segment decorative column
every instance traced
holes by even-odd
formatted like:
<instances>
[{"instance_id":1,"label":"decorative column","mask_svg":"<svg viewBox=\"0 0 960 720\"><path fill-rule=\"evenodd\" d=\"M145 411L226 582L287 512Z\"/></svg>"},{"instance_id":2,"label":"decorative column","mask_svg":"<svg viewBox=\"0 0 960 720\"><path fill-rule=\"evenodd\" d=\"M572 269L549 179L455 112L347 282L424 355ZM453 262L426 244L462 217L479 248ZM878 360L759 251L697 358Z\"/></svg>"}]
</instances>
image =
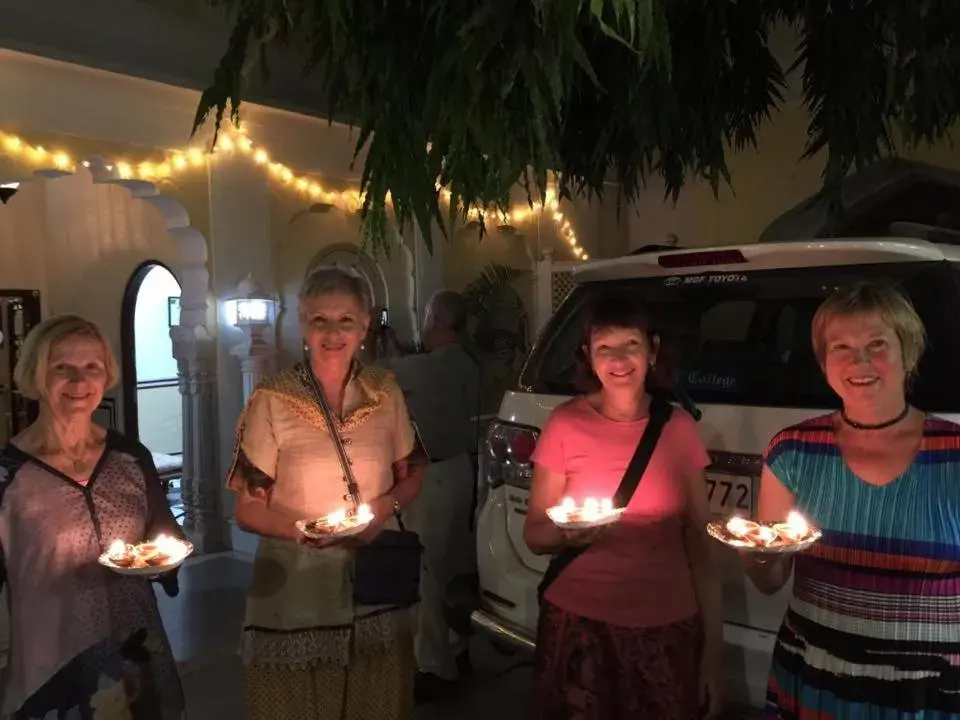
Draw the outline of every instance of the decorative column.
<instances>
[{"instance_id":1,"label":"decorative column","mask_svg":"<svg viewBox=\"0 0 960 720\"><path fill-rule=\"evenodd\" d=\"M277 305L276 298L266 293L249 274L246 279L239 284L235 293L225 300L225 309L228 316L228 322L241 330L244 335L243 341L232 348L230 354L240 359L244 404L248 401L253 391L263 376L274 371L277 354L275 344L267 341L268 333L274 325Z\"/></svg>"},{"instance_id":2,"label":"decorative column","mask_svg":"<svg viewBox=\"0 0 960 720\"><path fill-rule=\"evenodd\" d=\"M218 449L216 401L215 393L216 381L215 342L207 333L205 327L178 326L170 329L178 365L179 389L181 393L184 443L183 450L183 474L181 480L181 492L184 509L184 531L200 553L214 553L228 549L226 526L222 515L221 496L223 481L218 471Z\"/></svg>"},{"instance_id":3,"label":"decorative column","mask_svg":"<svg viewBox=\"0 0 960 720\"><path fill-rule=\"evenodd\" d=\"M552 292L553 274L553 252L550 248L542 252L542 256L536 264L534 275L534 326L531 330L531 337L535 338L546 324L553 312Z\"/></svg>"}]
</instances>

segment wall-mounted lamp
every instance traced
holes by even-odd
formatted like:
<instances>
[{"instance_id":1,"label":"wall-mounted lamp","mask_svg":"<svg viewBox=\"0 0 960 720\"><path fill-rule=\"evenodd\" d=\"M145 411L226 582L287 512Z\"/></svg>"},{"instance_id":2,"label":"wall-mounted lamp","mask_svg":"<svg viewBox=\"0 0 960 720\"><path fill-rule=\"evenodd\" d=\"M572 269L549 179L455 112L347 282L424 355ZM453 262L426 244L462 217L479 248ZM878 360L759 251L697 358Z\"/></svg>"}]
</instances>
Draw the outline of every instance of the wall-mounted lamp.
<instances>
[{"instance_id":1,"label":"wall-mounted lamp","mask_svg":"<svg viewBox=\"0 0 960 720\"><path fill-rule=\"evenodd\" d=\"M276 351L274 343L267 340L266 333L273 325L276 318L277 302L275 296L265 292L252 276L248 275L230 296L224 299L225 320L230 324L244 331L244 340L231 350L231 354L240 359L243 378L244 403L248 400L261 377L273 370Z\"/></svg>"},{"instance_id":2,"label":"wall-mounted lamp","mask_svg":"<svg viewBox=\"0 0 960 720\"><path fill-rule=\"evenodd\" d=\"M236 290L224 300L226 316L229 324L242 328L246 327L264 329L274 324L276 311L276 298L272 295L264 292L260 285L254 280L251 274L238 285Z\"/></svg>"}]
</instances>

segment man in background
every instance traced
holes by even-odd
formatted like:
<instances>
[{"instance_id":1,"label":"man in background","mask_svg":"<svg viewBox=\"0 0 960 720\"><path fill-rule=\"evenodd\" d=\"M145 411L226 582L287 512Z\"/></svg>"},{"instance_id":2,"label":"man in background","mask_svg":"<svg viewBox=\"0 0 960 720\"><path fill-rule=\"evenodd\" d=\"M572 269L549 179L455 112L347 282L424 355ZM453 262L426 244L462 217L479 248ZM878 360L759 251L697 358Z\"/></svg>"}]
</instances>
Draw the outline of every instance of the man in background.
<instances>
[{"instance_id":1,"label":"man in background","mask_svg":"<svg viewBox=\"0 0 960 720\"><path fill-rule=\"evenodd\" d=\"M426 309L422 339L427 352L389 361L388 365L396 374L410 413L430 462L419 496L407 509L404 516L410 529L418 533L425 549L415 650L418 663L416 694L420 703L434 699L470 668L467 640L452 633L445 617L445 600L448 583L458 575L476 571L476 552L472 518L476 480L471 457L477 446L477 414L479 410L479 366L461 344L467 323L467 309L463 296L453 291L440 291L431 298Z\"/></svg>"}]
</instances>

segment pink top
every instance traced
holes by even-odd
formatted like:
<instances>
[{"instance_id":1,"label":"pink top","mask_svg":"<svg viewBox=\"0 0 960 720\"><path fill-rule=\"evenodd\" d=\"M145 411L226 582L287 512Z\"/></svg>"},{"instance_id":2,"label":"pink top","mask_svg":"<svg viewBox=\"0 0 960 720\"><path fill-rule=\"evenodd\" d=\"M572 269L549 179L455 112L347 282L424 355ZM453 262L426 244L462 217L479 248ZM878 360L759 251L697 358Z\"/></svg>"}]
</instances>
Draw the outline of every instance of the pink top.
<instances>
[{"instance_id":1,"label":"pink top","mask_svg":"<svg viewBox=\"0 0 960 720\"><path fill-rule=\"evenodd\" d=\"M646 472L619 523L609 528L592 546L569 565L546 591L545 599L557 607L583 617L624 627L647 627L665 625L694 616L698 610L681 531L686 499L686 479L702 472L710 461L692 417L676 407L662 434ZM617 422L601 416L581 395L554 409L541 435L532 461L567 478L565 494L580 503L587 497L613 497L648 421Z\"/></svg>"}]
</instances>

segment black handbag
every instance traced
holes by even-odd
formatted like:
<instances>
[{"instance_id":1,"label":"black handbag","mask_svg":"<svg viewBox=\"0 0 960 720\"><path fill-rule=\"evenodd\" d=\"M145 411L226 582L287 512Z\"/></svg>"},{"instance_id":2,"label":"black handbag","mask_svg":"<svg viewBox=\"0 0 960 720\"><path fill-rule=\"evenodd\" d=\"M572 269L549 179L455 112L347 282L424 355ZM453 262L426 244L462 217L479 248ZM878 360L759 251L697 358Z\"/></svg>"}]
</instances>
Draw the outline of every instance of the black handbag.
<instances>
[{"instance_id":1,"label":"black handbag","mask_svg":"<svg viewBox=\"0 0 960 720\"><path fill-rule=\"evenodd\" d=\"M405 529L400 513L395 514L400 530L383 529L371 543L358 546L354 551L353 601L359 605L387 605L397 607L409 607L419 602L422 547L418 534ZM361 505L359 490L340 433L338 424L311 369L305 365L303 371L324 416L340 462L348 492L345 498L352 502L354 511Z\"/></svg>"},{"instance_id":2,"label":"black handbag","mask_svg":"<svg viewBox=\"0 0 960 720\"><path fill-rule=\"evenodd\" d=\"M646 470L664 428L672 415L673 407L670 403L655 396L651 402L648 423L615 493L612 499L615 508L625 508L633 496ZM538 600L542 604L543 596L547 589L573 561L589 548L589 546L565 548L552 557L542 580L538 587Z\"/></svg>"}]
</instances>

